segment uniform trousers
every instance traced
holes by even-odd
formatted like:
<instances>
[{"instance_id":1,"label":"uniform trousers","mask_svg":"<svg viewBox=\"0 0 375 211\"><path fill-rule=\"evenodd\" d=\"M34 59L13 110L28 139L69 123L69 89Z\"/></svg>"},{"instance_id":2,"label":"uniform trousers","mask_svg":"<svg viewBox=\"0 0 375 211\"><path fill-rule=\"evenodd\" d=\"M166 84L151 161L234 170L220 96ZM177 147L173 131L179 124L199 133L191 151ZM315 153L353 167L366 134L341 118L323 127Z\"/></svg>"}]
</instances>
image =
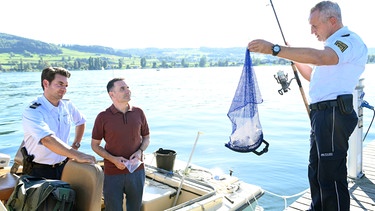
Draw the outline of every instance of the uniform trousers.
<instances>
[{"instance_id":1,"label":"uniform trousers","mask_svg":"<svg viewBox=\"0 0 375 211\"><path fill-rule=\"evenodd\" d=\"M357 124L358 120L357 114L354 110L349 114L343 114L337 106L320 109L312 109L310 113L311 124L310 145L310 153L309 158L308 175L312 201L309 210L316 211L349 211L350 205L350 198L348 189L346 160L347 162L347 152L349 145L348 141Z\"/></svg>"}]
</instances>

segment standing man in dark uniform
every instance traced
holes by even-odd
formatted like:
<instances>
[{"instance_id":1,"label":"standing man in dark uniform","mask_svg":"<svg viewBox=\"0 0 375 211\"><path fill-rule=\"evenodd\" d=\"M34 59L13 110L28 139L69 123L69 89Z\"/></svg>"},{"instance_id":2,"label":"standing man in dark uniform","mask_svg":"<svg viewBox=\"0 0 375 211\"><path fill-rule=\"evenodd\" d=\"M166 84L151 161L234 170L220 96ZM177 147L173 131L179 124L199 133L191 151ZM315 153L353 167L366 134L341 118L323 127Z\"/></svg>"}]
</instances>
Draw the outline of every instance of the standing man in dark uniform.
<instances>
[{"instance_id":1,"label":"standing man in dark uniform","mask_svg":"<svg viewBox=\"0 0 375 211\"><path fill-rule=\"evenodd\" d=\"M309 210L320 211L348 211L350 207L350 199L347 180L347 169L346 165L347 159L348 141L357 124L358 118L353 106L352 94L359 79L364 70L368 55L367 48L359 36L343 25L339 4L329 1L322 1L313 7L310 12L309 22L311 26L311 33L315 35L319 41L324 42L324 49L299 48L275 45L265 40L253 40L248 45L249 51L269 54L294 61L296 66L303 77L310 82L310 117L311 121L310 150L308 174L312 201Z\"/></svg>"}]
</instances>

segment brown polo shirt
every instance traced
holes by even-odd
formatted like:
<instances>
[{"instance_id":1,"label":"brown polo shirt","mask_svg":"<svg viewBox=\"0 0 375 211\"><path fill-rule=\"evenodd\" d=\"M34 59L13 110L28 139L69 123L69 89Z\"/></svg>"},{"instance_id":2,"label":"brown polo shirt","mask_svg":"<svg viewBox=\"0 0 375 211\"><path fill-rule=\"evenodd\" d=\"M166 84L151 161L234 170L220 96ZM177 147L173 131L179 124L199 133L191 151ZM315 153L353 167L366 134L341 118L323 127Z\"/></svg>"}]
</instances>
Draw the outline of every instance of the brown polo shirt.
<instances>
[{"instance_id":1,"label":"brown polo shirt","mask_svg":"<svg viewBox=\"0 0 375 211\"><path fill-rule=\"evenodd\" d=\"M141 145L141 137L149 135L149 127L144 112L140 108L132 106L130 108L125 114L116 109L113 103L110 107L98 114L96 118L92 133L92 138L98 140L104 139L105 143L105 150L115 156L122 156L127 159L135 152L138 150ZM104 162L104 173L109 175L120 174L125 174L129 173L128 169L122 170L118 169L113 163L105 159ZM144 168L143 163L137 170Z\"/></svg>"}]
</instances>

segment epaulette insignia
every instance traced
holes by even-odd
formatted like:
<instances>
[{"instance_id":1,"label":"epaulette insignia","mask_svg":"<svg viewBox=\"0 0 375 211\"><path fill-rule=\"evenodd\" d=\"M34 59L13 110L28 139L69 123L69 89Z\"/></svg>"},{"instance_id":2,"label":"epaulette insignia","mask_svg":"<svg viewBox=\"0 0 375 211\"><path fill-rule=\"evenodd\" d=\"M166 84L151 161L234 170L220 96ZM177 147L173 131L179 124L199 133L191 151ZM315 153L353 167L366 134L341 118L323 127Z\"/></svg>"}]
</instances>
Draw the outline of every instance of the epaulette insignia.
<instances>
[{"instance_id":1,"label":"epaulette insignia","mask_svg":"<svg viewBox=\"0 0 375 211\"><path fill-rule=\"evenodd\" d=\"M344 43L344 42L337 40L335 43L335 45L339 48L341 52L344 52L348 47L349 46Z\"/></svg>"},{"instance_id":2,"label":"epaulette insignia","mask_svg":"<svg viewBox=\"0 0 375 211\"><path fill-rule=\"evenodd\" d=\"M31 105L30 104L30 108L35 109L42 104L36 102L34 103Z\"/></svg>"}]
</instances>

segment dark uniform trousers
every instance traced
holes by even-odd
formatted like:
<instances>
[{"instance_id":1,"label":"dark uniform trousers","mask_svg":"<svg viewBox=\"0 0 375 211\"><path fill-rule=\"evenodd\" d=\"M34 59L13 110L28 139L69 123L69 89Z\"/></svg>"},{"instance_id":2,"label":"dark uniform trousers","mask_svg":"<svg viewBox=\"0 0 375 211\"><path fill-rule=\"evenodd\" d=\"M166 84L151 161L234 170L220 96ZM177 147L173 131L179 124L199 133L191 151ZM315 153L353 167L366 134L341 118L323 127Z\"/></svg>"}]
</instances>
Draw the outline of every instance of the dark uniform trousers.
<instances>
[{"instance_id":1,"label":"dark uniform trousers","mask_svg":"<svg viewBox=\"0 0 375 211\"><path fill-rule=\"evenodd\" d=\"M354 110L349 114L342 114L335 101L331 101L325 105L310 105L311 110L310 115L311 123L310 146L310 152L308 172L312 202L310 206L310 210L319 211L349 211L350 205L350 199L347 180L347 168L346 164L347 158L347 152L349 145L348 141L357 124L358 120L357 114Z\"/></svg>"},{"instance_id":2,"label":"dark uniform trousers","mask_svg":"<svg viewBox=\"0 0 375 211\"><path fill-rule=\"evenodd\" d=\"M32 170L30 174L32 176L39 177L43 177L48 179L52 179L59 180L61 179L62 172L68 160L68 157L67 159L59 163L51 165L35 163L33 161L32 167L33 165Z\"/></svg>"}]
</instances>

